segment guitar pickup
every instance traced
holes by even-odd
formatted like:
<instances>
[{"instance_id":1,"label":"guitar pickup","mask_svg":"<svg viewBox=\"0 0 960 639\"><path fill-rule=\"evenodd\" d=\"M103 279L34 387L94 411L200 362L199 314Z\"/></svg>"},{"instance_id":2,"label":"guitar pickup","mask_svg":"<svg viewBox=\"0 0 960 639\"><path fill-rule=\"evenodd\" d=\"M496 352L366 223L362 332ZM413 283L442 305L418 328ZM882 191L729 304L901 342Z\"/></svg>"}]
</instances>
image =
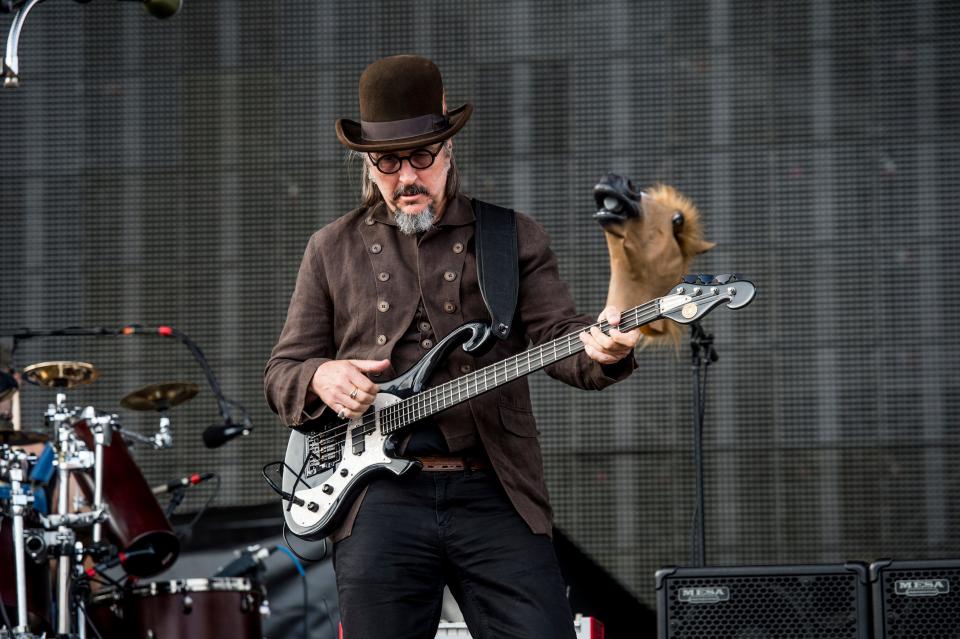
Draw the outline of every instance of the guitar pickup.
<instances>
[{"instance_id":1,"label":"guitar pickup","mask_svg":"<svg viewBox=\"0 0 960 639\"><path fill-rule=\"evenodd\" d=\"M361 427L355 427L351 433L352 453L359 456L365 452L365 435L363 432Z\"/></svg>"}]
</instances>

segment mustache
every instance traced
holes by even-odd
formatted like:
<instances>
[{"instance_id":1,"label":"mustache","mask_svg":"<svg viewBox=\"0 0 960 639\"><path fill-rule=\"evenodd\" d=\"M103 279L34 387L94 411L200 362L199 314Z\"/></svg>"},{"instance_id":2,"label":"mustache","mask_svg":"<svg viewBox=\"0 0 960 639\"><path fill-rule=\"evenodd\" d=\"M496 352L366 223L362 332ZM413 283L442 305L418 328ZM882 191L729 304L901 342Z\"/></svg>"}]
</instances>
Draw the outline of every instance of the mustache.
<instances>
[{"instance_id":1,"label":"mustache","mask_svg":"<svg viewBox=\"0 0 960 639\"><path fill-rule=\"evenodd\" d=\"M421 185L414 184L396 189L394 193L394 200L402 196L431 195L428 189Z\"/></svg>"}]
</instances>

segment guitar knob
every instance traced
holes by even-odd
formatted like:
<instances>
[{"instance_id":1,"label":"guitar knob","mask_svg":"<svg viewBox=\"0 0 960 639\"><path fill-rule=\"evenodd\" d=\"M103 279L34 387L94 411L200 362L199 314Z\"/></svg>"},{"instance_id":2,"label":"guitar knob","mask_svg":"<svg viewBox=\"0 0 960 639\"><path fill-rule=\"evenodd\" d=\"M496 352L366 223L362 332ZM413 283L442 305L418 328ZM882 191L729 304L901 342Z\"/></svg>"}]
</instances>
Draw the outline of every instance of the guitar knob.
<instances>
[{"instance_id":1,"label":"guitar knob","mask_svg":"<svg viewBox=\"0 0 960 639\"><path fill-rule=\"evenodd\" d=\"M324 484L322 487L322 492L328 495L333 493L334 491L334 487L328 484Z\"/></svg>"},{"instance_id":2,"label":"guitar knob","mask_svg":"<svg viewBox=\"0 0 960 639\"><path fill-rule=\"evenodd\" d=\"M314 502L309 502L306 507L311 512L318 512L319 510L319 504L318 504Z\"/></svg>"},{"instance_id":3,"label":"guitar knob","mask_svg":"<svg viewBox=\"0 0 960 639\"><path fill-rule=\"evenodd\" d=\"M348 469L344 468L343 467L340 471L340 475L343 477L347 477L349 473Z\"/></svg>"}]
</instances>

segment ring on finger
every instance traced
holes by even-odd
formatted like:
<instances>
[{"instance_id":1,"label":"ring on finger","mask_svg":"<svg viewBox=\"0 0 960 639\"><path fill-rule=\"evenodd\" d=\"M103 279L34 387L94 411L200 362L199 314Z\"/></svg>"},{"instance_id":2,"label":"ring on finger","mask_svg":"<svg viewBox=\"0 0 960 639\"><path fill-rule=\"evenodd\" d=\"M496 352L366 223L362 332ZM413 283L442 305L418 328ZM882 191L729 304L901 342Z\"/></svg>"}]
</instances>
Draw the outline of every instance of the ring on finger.
<instances>
[{"instance_id":1,"label":"ring on finger","mask_svg":"<svg viewBox=\"0 0 960 639\"><path fill-rule=\"evenodd\" d=\"M346 409L341 404L341 409L337 414L338 419L344 419L346 416Z\"/></svg>"},{"instance_id":2,"label":"ring on finger","mask_svg":"<svg viewBox=\"0 0 960 639\"><path fill-rule=\"evenodd\" d=\"M350 399L354 399L356 398L359 391L358 387L355 386L353 390L349 395Z\"/></svg>"}]
</instances>

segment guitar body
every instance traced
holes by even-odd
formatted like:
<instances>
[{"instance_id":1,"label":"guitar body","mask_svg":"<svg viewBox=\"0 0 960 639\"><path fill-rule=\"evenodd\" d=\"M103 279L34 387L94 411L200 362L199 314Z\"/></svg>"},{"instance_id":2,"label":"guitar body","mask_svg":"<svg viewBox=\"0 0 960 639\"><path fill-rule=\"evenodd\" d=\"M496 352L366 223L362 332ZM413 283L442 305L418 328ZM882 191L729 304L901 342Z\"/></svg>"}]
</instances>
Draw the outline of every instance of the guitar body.
<instances>
[{"instance_id":1,"label":"guitar body","mask_svg":"<svg viewBox=\"0 0 960 639\"><path fill-rule=\"evenodd\" d=\"M473 322L464 325L449 334L408 371L393 379L379 384L380 391L368 411L360 418L323 427L310 424L291 432L285 456L282 489L301 498L305 504L285 503L284 512L285 523L292 533L306 540L318 540L327 536L342 520L350 504L370 481L384 475L398 476L420 467L419 462L400 458L398 452L399 441L406 432L383 435L378 418L383 409L422 392L433 373L455 347L462 345L465 351L478 355L489 349L495 338L485 324ZM334 445L341 447L339 462L333 467L311 473L308 458L311 452L318 456L317 445L311 446L311 436L321 436L338 429L345 429L345 436L336 438Z\"/></svg>"},{"instance_id":2,"label":"guitar body","mask_svg":"<svg viewBox=\"0 0 960 639\"><path fill-rule=\"evenodd\" d=\"M479 355L487 351L496 338L485 323L471 322L452 331L410 369L396 378L379 384L380 391L365 414L354 420L322 423L315 419L291 432L285 457L280 488L286 527L296 536L309 541L327 537L342 521L354 499L373 479L383 476L398 476L419 468L419 461L398 457L399 439L425 418L584 350L577 332L534 347L501 361L431 388L426 384L436 369L456 347L462 347L466 352ZM731 275L687 277L671 294L621 313L620 331L629 331L664 317L680 323L692 323L722 303L732 309L743 308L754 298L754 284ZM610 325L604 320L596 325L603 333L609 333Z\"/></svg>"}]
</instances>

